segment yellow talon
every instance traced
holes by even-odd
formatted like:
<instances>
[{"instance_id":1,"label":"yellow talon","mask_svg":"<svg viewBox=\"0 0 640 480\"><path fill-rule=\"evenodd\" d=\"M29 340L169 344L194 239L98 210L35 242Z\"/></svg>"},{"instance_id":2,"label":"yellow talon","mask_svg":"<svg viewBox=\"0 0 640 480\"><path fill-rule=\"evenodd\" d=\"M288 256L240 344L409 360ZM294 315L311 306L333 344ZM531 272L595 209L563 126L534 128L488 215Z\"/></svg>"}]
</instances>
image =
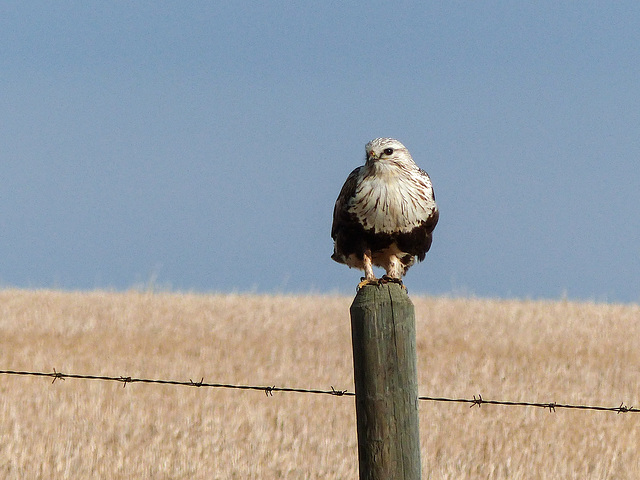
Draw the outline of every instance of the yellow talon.
<instances>
[{"instance_id":1,"label":"yellow talon","mask_svg":"<svg viewBox=\"0 0 640 480\"><path fill-rule=\"evenodd\" d=\"M357 291L364 287L364 286L371 285L376 286L380 285L380 280L379 280L375 278L371 279L367 279L363 277L357 287Z\"/></svg>"}]
</instances>

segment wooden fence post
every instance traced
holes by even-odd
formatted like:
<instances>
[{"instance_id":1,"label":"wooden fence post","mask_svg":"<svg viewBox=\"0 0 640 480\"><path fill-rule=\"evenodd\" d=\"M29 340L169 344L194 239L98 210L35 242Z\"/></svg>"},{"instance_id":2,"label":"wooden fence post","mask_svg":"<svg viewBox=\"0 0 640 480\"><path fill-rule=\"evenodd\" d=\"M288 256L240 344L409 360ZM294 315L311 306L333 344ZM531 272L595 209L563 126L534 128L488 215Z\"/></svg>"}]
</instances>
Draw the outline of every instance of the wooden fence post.
<instances>
[{"instance_id":1,"label":"wooden fence post","mask_svg":"<svg viewBox=\"0 0 640 480\"><path fill-rule=\"evenodd\" d=\"M350 308L352 332L359 466L359 479L364 480L415 480L421 478L415 329L415 318L414 307L405 290L398 284L390 283L378 286L365 286L359 290Z\"/></svg>"}]
</instances>

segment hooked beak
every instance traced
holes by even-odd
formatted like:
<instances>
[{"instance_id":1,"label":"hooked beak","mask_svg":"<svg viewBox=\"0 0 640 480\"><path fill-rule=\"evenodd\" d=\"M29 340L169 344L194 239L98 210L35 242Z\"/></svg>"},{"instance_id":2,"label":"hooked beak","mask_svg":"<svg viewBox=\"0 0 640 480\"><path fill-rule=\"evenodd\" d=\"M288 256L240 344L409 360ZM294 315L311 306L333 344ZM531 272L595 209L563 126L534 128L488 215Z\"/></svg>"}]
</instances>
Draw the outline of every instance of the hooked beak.
<instances>
[{"instance_id":1,"label":"hooked beak","mask_svg":"<svg viewBox=\"0 0 640 480\"><path fill-rule=\"evenodd\" d=\"M367 161L371 162L377 160L378 158L373 150L371 150L367 152Z\"/></svg>"}]
</instances>

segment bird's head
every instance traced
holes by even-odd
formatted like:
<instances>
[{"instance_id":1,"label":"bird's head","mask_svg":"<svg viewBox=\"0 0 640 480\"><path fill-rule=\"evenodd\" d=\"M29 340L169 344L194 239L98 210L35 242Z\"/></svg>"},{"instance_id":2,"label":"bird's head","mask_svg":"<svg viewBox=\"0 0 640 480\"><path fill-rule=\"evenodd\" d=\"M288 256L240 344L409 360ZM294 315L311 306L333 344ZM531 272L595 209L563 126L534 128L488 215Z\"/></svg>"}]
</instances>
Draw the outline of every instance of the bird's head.
<instances>
[{"instance_id":1,"label":"bird's head","mask_svg":"<svg viewBox=\"0 0 640 480\"><path fill-rule=\"evenodd\" d=\"M406 163L408 161L413 162L412 157L404 145L397 140L390 138L377 138L366 144L366 164L369 166L380 163L389 165Z\"/></svg>"}]
</instances>

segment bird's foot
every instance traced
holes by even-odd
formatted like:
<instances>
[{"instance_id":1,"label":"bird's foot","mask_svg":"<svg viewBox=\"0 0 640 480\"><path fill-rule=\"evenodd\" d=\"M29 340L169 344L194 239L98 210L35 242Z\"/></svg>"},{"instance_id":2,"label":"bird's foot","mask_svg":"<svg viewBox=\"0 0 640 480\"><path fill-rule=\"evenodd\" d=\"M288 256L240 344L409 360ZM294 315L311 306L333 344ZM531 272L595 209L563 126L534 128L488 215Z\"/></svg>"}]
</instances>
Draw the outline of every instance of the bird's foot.
<instances>
[{"instance_id":1,"label":"bird's foot","mask_svg":"<svg viewBox=\"0 0 640 480\"><path fill-rule=\"evenodd\" d=\"M380 284L392 283L396 283L398 284L406 291L407 289L403 282L401 278L397 278L386 275L385 275L379 280Z\"/></svg>"},{"instance_id":2,"label":"bird's foot","mask_svg":"<svg viewBox=\"0 0 640 480\"><path fill-rule=\"evenodd\" d=\"M391 277L387 275L383 275L380 279L373 278L368 280L366 277L361 277L361 280L357 287L357 291L358 291L365 286L371 285L374 286L384 285L388 283L396 283L400 285L406 292L407 290L406 286L403 283L402 279L398 278Z\"/></svg>"},{"instance_id":3,"label":"bird's foot","mask_svg":"<svg viewBox=\"0 0 640 480\"><path fill-rule=\"evenodd\" d=\"M358 291L365 286L371 285L376 286L380 285L381 283L380 279L372 278L367 279L366 277L361 277L361 280L357 287L357 291Z\"/></svg>"}]
</instances>

